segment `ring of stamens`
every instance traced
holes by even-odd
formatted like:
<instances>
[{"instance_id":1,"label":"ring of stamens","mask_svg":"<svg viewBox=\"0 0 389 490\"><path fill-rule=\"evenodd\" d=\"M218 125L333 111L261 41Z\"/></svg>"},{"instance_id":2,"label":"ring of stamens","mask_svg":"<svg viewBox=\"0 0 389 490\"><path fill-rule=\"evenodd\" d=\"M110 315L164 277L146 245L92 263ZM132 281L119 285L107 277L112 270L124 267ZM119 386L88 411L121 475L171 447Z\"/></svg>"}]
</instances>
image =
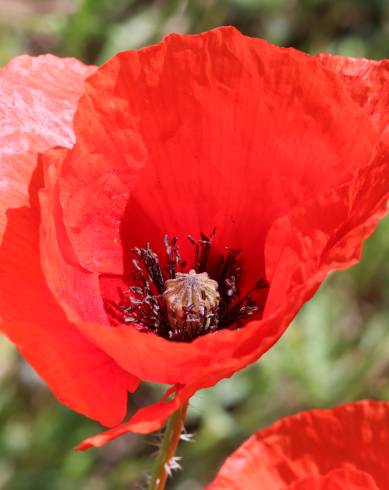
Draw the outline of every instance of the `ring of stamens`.
<instances>
[{"instance_id":1,"label":"ring of stamens","mask_svg":"<svg viewBox=\"0 0 389 490\"><path fill-rule=\"evenodd\" d=\"M187 237L194 247L194 260L193 267L188 273L184 272L187 264L181 259L177 238L169 240L167 234L164 238L166 253L166 268L161 267L159 257L147 243L145 247L136 247L131 250L136 257L132 260L134 268L133 278L135 282L123 294L119 305L107 301L108 312L120 323L131 324L136 328L146 332L152 332L169 339L179 341L190 341L199 336L223 328L234 326L241 326L251 317L261 312L256 293L269 287L264 279L259 279L251 290L241 298L239 285L242 273L238 258L241 250L226 248L225 254L220 257L211 277L207 271L215 230L209 237L202 233L197 241L191 235Z\"/></svg>"}]
</instances>

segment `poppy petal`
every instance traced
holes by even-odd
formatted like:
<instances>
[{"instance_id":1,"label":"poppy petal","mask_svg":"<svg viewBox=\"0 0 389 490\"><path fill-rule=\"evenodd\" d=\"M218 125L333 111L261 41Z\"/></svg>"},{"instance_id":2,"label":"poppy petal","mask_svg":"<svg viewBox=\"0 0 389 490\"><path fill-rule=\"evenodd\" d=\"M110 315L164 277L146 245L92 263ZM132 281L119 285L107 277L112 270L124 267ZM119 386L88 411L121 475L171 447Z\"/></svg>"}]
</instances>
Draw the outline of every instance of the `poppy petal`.
<instances>
[{"instance_id":1,"label":"poppy petal","mask_svg":"<svg viewBox=\"0 0 389 490\"><path fill-rule=\"evenodd\" d=\"M341 406L328 410L315 410L301 413L284 419L250 437L243 445L226 460L213 483L208 486L207 490L245 490L257 488L253 483L260 481L262 490L270 490L287 488L295 490L306 489L385 488L389 475L389 468L387 464L387 454L389 454L389 402L362 401ZM341 476L348 478L342 483L350 483L350 486L329 486L328 482L335 483L340 481ZM318 486L306 486L309 482ZM362 482L366 482L366 487L361 486Z\"/></svg>"},{"instance_id":2,"label":"poppy petal","mask_svg":"<svg viewBox=\"0 0 389 490\"><path fill-rule=\"evenodd\" d=\"M67 58L62 59L51 55L44 55L37 57L21 56L16 58L0 70L0 117L2 121L0 167L0 240L4 231L6 222L5 213L8 208L15 208L28 204L28 187L33 170L36 164L36 154L58 144L68 148L75 141L71 124L77 102L83 90L84 79L95 71L95 67L85 65L75 59Z\"/></svg>"},{"instance_id":3,"label":"poppy petal","mask_svg":"<svg viewBox=\"0 0 389 490\"><path fill-rule=\"evenodd\" d=\"M74 410L96 420L107 426L118 424L126 415L128 391L134 391L138 385L139 381L118 367L115 362L85 338L74 325L69 322L48 288L40 266L39 251L39 223L35 214L31 209L25 207L15 210L8 210L8 222L0 250L0 315L1 319L0 328L16 345L22 354L51 388L60 401Z\"/></svg>"},{"instance_id":4,"label":"poppy petal","mask_svg":"<svg viewBox=\"0 0 389 490\"><path fill-rule=\"evenodd\" d=\"M218 229L214 245L222 250L226 245L242 249L242 257L250 278L256 280L263 269L263 245L267 230L275 220L310 198L346 181L355 170L369 161L371 149L379 138L370 120L344 89L344 83L337 74L324 68L319 60L294 50L277 48L263 41L246 37L233 28L222 28L198 35L170 35L158 46L119 54L101 68L88 80L85 96L81 99L75 119L76 144L64 164L60 185L65 225L77 256L83 266L95 272L122 274L130 247L151 241L154 250L161 251L163 233L179 236L186 257L187 253L186 235Z\"/></svg>"},{"instance_id":5,"label":"poppy petal","mask_svg":"<svg viewBox=\"0 0 389 490\"><path fill-rule=\"evenodd\" d=\"M316 282L319 284L331 270L346 268L359 260L363 242L375 229L378 222L386 213L389 194L389 154L387 149L379 145L371 164L357 171L355 177L352 181L310 201L303 206L274 224L267 238L266 252L267 274L272 285L265 308L271 310L283 302L287 294L298 286Z\"/></svg>"},{"instance_id":6,"label":"poppy petal","mask_svg":"<svg viewBox=\"0 0 389 490\"><path fill-rule=\"evenodd\" d=\"M44 188L39 189L40 219L40 250L42 269L49 286L55 294L58 302L72 321L88 321L103 324L109 324L103 304L100 287L100 281L98 275L91 273L80 266L67 237L62 218L62 210L58 197L58 176L63 160L64 150L58 149L47 152L40 156L44 178Z\"/></svg>"},{"instance_id":7,"label":"poppy petal","mask_svg":"<svg viewBox=\"0 0 389 490\"><path fill-rule=\"evenodd\" d=\"M93 447L97 448L120 436L130 432L145 434L158 430L163 426L169 416L186 403L196 390L196 387L170 387L167 391L161 401L150 406L138 410L130 420L116 427L95 436L90 437L85 440L74 449L83 451ZM174 398L170 400L167 399L175 392Z\"/></svg>"},{"instance_id":8,"label":"poppy petal","mask_svg":"<svg viewBox=\"0 0 389 490\"><path fill-rule=\"evenodd\" d=\"M358 103L366 112L375 126L385 139L388 144L389 140L389 60L375 61L362 58L354 58L338 56L334 56L327 53L320 53L317 57L326 67L339 74L342 78L346 88L354 101Z\"/></svg>"},{"instance_id":9,"label":"poppy petal","mask_svg":"<svg viewBox=\"0 0 389 490\"><path fill-rule=\"evenodd\" d=\"M326 476L316 476L304 478L292 484L288 487L288 490L370 490L379 490L373 478L369 475L367 473L348 469L332 470Z\"/></svg>"}]
</instances>

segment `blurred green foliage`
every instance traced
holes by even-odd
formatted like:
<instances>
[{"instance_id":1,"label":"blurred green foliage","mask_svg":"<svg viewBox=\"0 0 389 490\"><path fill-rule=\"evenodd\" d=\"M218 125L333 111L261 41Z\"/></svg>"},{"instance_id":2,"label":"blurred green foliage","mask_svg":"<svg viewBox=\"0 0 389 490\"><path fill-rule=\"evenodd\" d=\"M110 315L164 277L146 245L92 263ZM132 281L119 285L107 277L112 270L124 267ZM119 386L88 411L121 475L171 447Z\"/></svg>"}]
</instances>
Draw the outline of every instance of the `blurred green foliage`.
<instances>
[{"instance_id":1,"label":"blurred green foliage","mask_svg":"<svg viewBox=\"0 0 389 490\"><path fill-rule=\"evenodd\" d=\"M172 32L195 33L221 25L234 25L247 35L259 36L279 45L289 45L312 53L324 50L340 54L380 58L388 56L389 36L389 0L262 0L57 0L0 0L0 63L4 63L13 56L25 52L36 54L48 52L66 56L75 56L86 62L100 64L119 50L134 49L158 41L166 34Z\"/></svg>"},{"instance_id":2,"label":"blurred green foliage","mask_svg":"<svg viewBox=\"0 0 389 490\"><path fill-rule=\"evenodd\" d=\"M348 271L333 274L313 299L306 306L281 340L259 362L209 390L199 393L192 399L187 428L195 433L195 443L182 443L179 453L183 458L184 472L178 473L168 488L179 490L200 490L211 478L227 455L255 430L285 415L307 408L332 405L359 398L389 399L389 307L388 296L389 274L389 223L386 219L366 245L362 262ZM51 52L59 55L74 56L91 63L101 63L117 51L136 48L159 41L168 32L198 32L220 25L233 24L246 34L263 37L276 44L291 45L312 53L325 50L335 53L374 58L389 57L389 2L385 0L191 0L184 1L88 0L0 0L0 62L4 63L17 54ZM98 425L66 409L55 400L44 385L4 338L0 338L0 490L113 490L142 488L143 474L151 466L153 449L148 443L152 438L128 435L100 449L83 453L72 452L71 448L85 437L99 431ZM145 386L131 399L130 411L159 397L158 388Z\"/></svg>"}]
</instances>

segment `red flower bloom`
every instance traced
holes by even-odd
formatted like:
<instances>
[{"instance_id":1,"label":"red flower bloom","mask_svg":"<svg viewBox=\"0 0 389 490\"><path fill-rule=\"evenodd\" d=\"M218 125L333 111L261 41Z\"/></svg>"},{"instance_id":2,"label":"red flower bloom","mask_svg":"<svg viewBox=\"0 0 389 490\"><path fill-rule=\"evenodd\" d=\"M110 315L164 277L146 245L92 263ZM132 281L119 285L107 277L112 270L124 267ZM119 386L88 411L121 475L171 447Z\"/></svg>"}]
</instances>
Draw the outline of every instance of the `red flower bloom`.
<instances>
[{"instance_id":1,"label":"red flower bloom","mask_svg":"<svg viewBox=\"0 0 389 490\"><path fill-rule=\"evenodd\" d=\"M389 189L387 111L383 110L389 99L387 63L311 57L293 50L277 48L261 40L247 38L232 28L222 28L195 36L170 35L160 45L117 55L89 78L74 119L75 147L49 152L41 158L33 179L23 173L23 191L29 184L30 197L14 201L12 193L1 198L1 209L24 207L8 211L7 226L0 252L1 327L65 404L105 425L117 425L125 414L127 392L135 390L140 380L174 385L161 402L138 411L130 421L88 441L81 447L98 446L128 430L146 433L155 430L198 389L208 387L259 358L279 338L299 309L312 295L331 270L344 268L358 261L363 240L370 235L385 212ZM184 276L176 291L191 291L192 296L173 298L166 313L166 280L182 267L174 242L167 242L169 261L164 260L163 234L179 238L182 258L189 262L195 246L185 238L189 233L195 238L217 228L211 251L209 241L195 242L198 253L196 270L219 280L219 294L197 277ZM162 272L154 254L149 248L137 249L138 282L134 285L130 250L148 242L161 259ZM239 257L231 249L226 263L216 261L227 245L241 250ZM141 283L142 260L148 267L154 284ZM16 113L14 126L27 115ZM268 290L262 290L263 278L270 284ZM56 95L45 90L47 99Z\"/></svg>"},{"instance_id":2,"label":"red flower bloom","mask_svg":"<svg viewBox=\"0 0 389 490\"><path fill-rule=\"evenodd\" d=\"M216 478L206 490L257 490L259 483L262 490L375 490L387 488L389 473L388 459L389 449L389 402L362 401L341 406L328 410L316 410L304 412L284 419L250 437L243 445L226 460Z\"/></svg>"}]
</instances>

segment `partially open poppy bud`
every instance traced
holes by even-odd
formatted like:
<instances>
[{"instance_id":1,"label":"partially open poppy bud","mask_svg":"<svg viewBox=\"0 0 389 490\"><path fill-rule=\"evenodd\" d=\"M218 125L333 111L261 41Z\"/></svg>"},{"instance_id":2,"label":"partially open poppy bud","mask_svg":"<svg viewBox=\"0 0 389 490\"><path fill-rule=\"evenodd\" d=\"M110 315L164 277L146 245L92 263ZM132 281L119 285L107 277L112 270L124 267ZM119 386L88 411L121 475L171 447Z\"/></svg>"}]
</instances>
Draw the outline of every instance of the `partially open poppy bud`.
<instances>
[{"instance_id":1,"label":"partially open poppy bud","mask_svg":"<svg viewBox=\"0 0 389 490\"><path fill-rule=\"evenodd\" d=\"M186 273L177 273L174 279L170 279L166 281L166 289L163 295L166 304L169 322L173 330L185 333L192 337L192 333L197 333L211 329L217 326L217 312L220 299L217 281L210 279L206 272L196 273L193 269Z\"/></svg>"}]
</instances>

